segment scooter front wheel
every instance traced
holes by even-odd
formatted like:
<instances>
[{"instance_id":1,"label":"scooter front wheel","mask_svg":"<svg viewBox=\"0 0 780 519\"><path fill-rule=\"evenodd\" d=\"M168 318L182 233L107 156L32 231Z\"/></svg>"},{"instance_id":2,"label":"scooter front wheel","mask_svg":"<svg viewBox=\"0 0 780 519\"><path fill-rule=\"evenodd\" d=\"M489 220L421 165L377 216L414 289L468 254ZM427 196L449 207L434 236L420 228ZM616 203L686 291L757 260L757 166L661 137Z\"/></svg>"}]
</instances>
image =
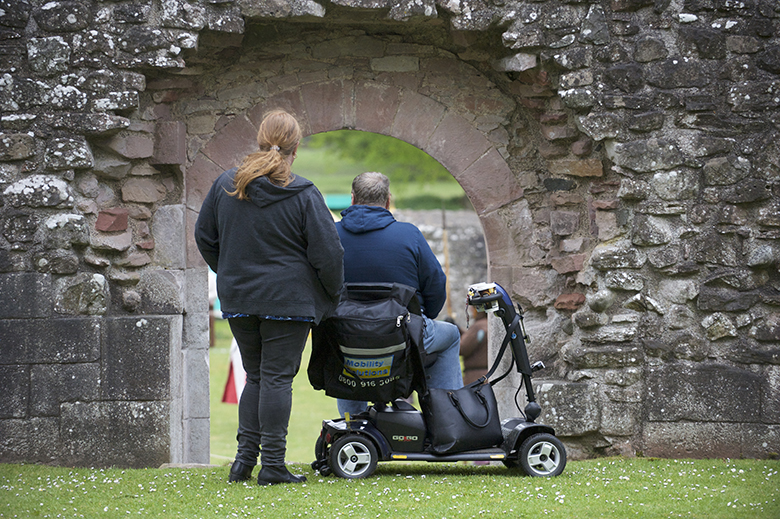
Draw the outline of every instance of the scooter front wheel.
<instances>
[{"instance_id":1,"label":"scooter front wheel","mask_svg":"<svg viewBox=\"0 0 780 519\"><path fill-rule=\"evenodd\" d=\"M566 452L563 443L556 437L547 433L539 433L530 436L522 444L519 450L518 457L520 465L529 476L544 477L552 477L560 475L564 470L566 463Z\"/></svg>"},{"instance_id":2,"label":"scooter front wheel","mask_svg":"<svg viewBox=\"0 0 780 519\"><path fill-rule=\"evenodd\" d=\"M358 479L370 476L376 468L378 461L377 451L372 441L364 436L353 434L347 434L335 440L330 450L330 467L336 476L348 479Z\"/></svg>"}]
</instances>

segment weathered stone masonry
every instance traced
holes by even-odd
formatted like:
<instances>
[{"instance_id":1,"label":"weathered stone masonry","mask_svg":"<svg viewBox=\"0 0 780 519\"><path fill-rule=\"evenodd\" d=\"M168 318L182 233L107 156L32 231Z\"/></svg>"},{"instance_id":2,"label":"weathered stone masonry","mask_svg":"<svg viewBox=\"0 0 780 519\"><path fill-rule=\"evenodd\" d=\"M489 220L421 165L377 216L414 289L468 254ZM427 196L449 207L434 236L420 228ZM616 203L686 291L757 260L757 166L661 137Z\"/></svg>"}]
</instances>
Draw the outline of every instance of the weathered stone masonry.
<instances>
[{"instance_id":1,"label":"weathered stone masonry","mask_svg":"<svg viewBox=\"0 0 780 519\"><path fill-rule=\"evenodd\" d=\"M467 192L483 224L491 278L507 287L526 309L532 355L549 366L536 384L545 422L554 425L574 457L604 454L691 456L766 457L780 452L780 38L780 6L774 0L430 1L413 2L209 0L194 1L0 0L0 381L5 389L0 406L0 460L99 466L154 466L166 462L209 462L207 273L190 237L202 197L216 175L253 149L257 124L268 107L283 107L297 114L307 134L349 127L394 136L417 146L444 164ZM514 388L504 385L499 392L505 413L513 411Z\"/></svg>"}]
</instances>

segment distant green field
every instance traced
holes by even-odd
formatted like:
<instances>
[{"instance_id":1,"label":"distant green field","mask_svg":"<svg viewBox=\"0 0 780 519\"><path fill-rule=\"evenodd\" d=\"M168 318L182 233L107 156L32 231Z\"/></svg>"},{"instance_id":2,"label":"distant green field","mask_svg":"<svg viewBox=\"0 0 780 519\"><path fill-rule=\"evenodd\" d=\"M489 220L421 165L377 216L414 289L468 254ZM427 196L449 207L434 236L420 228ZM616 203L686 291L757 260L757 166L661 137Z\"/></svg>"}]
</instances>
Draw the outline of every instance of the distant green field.
<instances>
[{"instance_id":1,"label":"distant green field","mask_svg":"<svg viewBox=\"0 0 780 519\"><path fill-rule=\"evenodd\" d=\"M323 194L349 194L353 178L364 171L377 171L385 173L390 165L374 162L356 162L344 159L326 148L314 148L303 146L299 149L297 158L293 166L294 172L312 181ZM391 190L394 206L403 209L470 209L471 205L463 190L453 177L448 180L432 182L424 182L421 178L420 182L391 182Z\"/></svg>"}]
</instances>

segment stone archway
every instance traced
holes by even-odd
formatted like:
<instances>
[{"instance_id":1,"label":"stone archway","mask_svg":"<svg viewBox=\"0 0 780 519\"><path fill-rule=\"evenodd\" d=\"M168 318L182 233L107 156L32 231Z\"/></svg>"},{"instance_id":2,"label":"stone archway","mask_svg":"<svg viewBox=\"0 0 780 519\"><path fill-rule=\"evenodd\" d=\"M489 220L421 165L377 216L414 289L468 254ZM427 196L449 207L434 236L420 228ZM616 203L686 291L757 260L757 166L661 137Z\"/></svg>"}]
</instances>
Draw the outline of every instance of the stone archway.
<instances>
[{"instance_id":1,"label":"stone archway","mask_svg":"<svg viewBox=\"0 0 780 519\"><path fill-rule=\"evenodd\" d=\"M519 187L508 165L492 142L469 121L435 100L410 90L369 81L338 81L304 85L268 98L242 113L218 131L202 148L185 174L187 218L187 266L199 277L205 276L205 267L192 238L192 229L204 197L214 180L222 171L236 165L242 157L256 149L256 133L263 114L269 109L282 108L297 116L305 135L335 130L348 129L367 131L397 138L417 147L441 163L461 185L479 216L483 226L489 266L494 265L496 272L488 276L508 286L511 281L511 269L505 269L500 259L506 259L505 249L509 248L503 230L496 226L496 210L522 198L523 190ZM189 407L197 407L199 415L205 413L209 404L207 399L199 404L192 402ZM190 387L189 372L185 368L181 373L181 387ZM491 251L495 251L497 262L490 263ZM497 280L503 274L506 279ZM205 297L194 294L190 297Z\"/></svg>"}]
</instances>

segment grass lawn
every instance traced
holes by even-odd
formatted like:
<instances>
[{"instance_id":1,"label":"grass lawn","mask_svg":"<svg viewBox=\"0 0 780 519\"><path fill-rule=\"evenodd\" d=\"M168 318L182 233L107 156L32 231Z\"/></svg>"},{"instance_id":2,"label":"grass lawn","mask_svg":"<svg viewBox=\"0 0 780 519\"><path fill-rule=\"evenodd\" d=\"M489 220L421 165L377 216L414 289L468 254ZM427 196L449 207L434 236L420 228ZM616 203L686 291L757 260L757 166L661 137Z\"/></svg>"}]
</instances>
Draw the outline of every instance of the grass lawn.
<instances>
[{"instance_id":1,"label":"grass lawn","mask_svg":"<svg viewBox=\"0 0 780 519\"><path fill-rule=\"evenodd\" d=\"M307 517L314 518L352 517L357 518L453 518L506 517L529 518L552 517L575 519L644 517L649 518L689 517L705 519L775 519L780 517L780 462L759 460L710 460L602 459L569 463L563 475L554 479L528 478L502 467L453 464L428 464L412 465L393 462L381 464L373 477L361 481L317 476L308 465L293 466L293 472L307 474L307 484L260 487L253 482L226 485L226 468L184 469L109 470L60 468L35 465L0 465L0 517L65 517L108 518L131 517L238 518L270 517L275 518Z\"/></svg>"}]
</instances>

